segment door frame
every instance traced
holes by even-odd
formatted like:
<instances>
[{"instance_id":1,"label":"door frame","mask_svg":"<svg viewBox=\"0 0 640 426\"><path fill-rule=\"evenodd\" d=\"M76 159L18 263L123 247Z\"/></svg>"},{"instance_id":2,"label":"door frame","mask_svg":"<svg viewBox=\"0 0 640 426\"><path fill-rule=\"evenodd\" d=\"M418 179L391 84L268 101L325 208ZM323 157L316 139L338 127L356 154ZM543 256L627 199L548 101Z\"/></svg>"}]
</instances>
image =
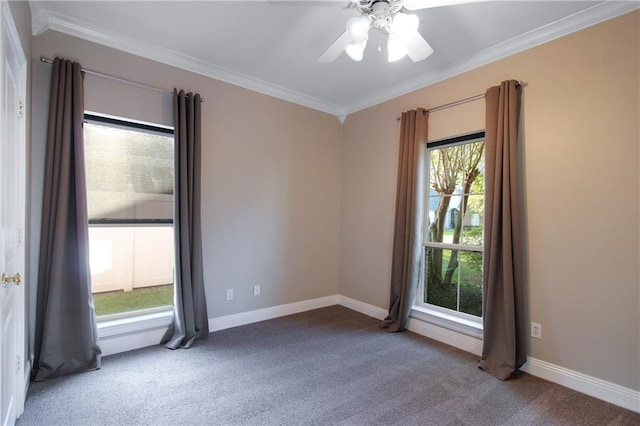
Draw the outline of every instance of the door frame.
<instances>
[{"instance_id":1,"label":"door frame","mask_svg":"<svg viewBox=\"0 0 640 426\"><path fill-rule=\"evenodd\" d=\"M27 209L26 204L26 193L27 183L26 179L27 127L27 62L24 50L8 2L0 0L0 37L6 35L8 44L12 46L18 62L18 96L21 104L16 106L17 137L16 146L18 153L18 208L19 232L18 260L20 272L24 278L21 285L16 287L17 293L15 298L16 302L15 310L16 318L16 353L17 359L15 396L16 400L16 419L22 414L30 380L31 362L24 356L27 352L26 301L26 287L31 284L31 278L25 275L26 267L26 246L27 236L25 230ZM1 63L0 68L4 68L4 64L7 58L5 51L0 47L0 57Z\"/></svg>"}]
</instances>

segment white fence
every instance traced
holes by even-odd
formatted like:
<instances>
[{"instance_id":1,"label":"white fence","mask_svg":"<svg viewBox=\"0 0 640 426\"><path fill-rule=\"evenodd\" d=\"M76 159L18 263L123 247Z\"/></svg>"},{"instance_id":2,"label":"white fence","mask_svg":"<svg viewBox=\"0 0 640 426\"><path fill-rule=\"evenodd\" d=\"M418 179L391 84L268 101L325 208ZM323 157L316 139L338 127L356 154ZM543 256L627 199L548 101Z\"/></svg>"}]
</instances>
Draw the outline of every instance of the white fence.
<instances>
[{"instance_id":1,"label":"white fence","mask_svg":"<svg viewBox=\"0 0 640 426\"><path fill-rule=\"evenodd\" d=\"M112 227L90 226L89 230L92 285L94 293L121 290L130 291L136 288L154 286L173 283L174 269L173 246L173 227L169 226L124 226Z\"/></svg>"}]
</instances>

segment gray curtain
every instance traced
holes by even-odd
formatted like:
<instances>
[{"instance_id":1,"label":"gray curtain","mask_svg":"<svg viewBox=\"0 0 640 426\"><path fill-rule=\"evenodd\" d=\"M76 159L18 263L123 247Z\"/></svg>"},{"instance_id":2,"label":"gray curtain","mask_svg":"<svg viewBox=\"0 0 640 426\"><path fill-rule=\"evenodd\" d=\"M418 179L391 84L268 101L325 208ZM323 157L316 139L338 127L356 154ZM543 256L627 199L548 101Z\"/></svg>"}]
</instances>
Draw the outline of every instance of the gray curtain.
<instances>
[{"instance_id":1,"label":"gray curtain","mask_svg":"<svg viewBox=\"0 0 640 426\"><path fill-rule=\"evenodd\" d=\"M405 329L418 285L422 251L422 244L423 178L425 149L427 140L428 114L423 108L403 113L401 119L401 130L399 150L396 201L391 280L389 311L381 326L389 331L400 331Z\"/></svg>"},{"instance_id":2,"label":"gray curtain","mask_svg":"<svg viewBox=\"0 0 640 426\"><path fill-rule=\"evenodd\" d=\"M201 95L174 90L175 173L174 186L174 235L175 257L174 314L172 323L163 339L165 346L171 349L191 347L195 339L209 333L204 285L202 255L201 226Z\"/></svg>"},{"instance_id":3,"label":"gray curtain","mask_svg":"<svg viewBox=\"0 0 640 426\"><path fill-rule=\"evenodd\" d=\"M99 368L101 359L91 287L91 278L89 266L89 247L86 184L84 159L83 118L84 111L83 96L83 79L80 64L56 58L53 63L48 123L43 202L37 297L33 379L39 381L71 373Z\"/></svg>"},{"instance_id":4,"label":"gray curtain","mask_svg":"<svg viewBox=\"0 0 640 426\"><path fill-rule=\"evenodd\" d=\"M518 179L518 132L520 108L521 86L514 80L502 82L500 86L489 88L486 93L485 164L486 169L483 286L484 301L483 306L484 340L482 355L479 367L500 379L505 380L526 362L526 329L524 319L523 286L523 254Z\"/></svg>"}]
</instances>

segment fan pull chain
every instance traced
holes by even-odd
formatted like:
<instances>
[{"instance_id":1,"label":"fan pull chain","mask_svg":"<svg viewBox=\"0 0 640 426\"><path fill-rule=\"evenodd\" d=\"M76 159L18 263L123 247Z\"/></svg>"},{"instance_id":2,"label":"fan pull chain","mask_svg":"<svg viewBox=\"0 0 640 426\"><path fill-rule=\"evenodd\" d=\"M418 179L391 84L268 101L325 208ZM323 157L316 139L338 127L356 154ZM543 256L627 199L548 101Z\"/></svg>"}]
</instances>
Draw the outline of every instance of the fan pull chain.
<instances>
[{"instance_id":1,"label":"fan pull chain","mask_svg":"<svg viewBox=\"0 0 640 426\"><path fill-rule=\"evenodd\" d=\"M381 45L381 34L378 34L378 45L377 50L378 52L382 52Z\"/></svg>"}]
</instances>

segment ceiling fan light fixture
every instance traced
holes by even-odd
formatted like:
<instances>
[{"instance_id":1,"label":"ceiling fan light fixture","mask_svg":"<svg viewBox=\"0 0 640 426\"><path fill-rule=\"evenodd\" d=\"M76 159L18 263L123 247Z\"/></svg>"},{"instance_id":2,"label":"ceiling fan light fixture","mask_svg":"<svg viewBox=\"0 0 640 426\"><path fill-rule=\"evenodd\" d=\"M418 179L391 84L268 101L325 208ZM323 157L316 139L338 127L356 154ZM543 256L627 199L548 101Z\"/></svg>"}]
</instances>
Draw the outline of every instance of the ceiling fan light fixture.
<instances>
[{"instance_id":1,"label":"ceiling fan light fixture","mask_svg":"<svg viewBox=\"0 0 640 426\"><path fill-rule=\"evenodd\" d=\"M370 21L368 17L364 16L357 16L359 17L354 17L348 20L346 27L347 32L351 38L355 42L359 42L366 39L370 25Z\"/></svg>"},{"instance_id":2,"label":"ceiling fan light fixture","mask_svg":"<svg viewBox=\"0 0 640 426\"><path fill-rule=\"evenodd\" d=\"M352 60L357 61L362 61L365 49L367 42L366 36L362 41L353 42L349 44L345 47L345 52Z\"/></svg>"},{"instance_id":3,"label":"ceiling fan light fixture","mask_svg":"<svg viewBox=\"0 0 640 426\"><path fill-rule=\"evenodd\" d=\"M413 62L423 61L432 53L433 49L418 31L420 20L418 16L401 12L405 4L405 0L350 0L351 7L356 8L360 15L349 19L346 24L346 28L342 35L328 47L318 59L318 62L326 63L334 61L340 54L344 53L355 61L362 61L368 37L369 30L373 27L383 35L388 35L387 44L388 62L398 61L407 55ZM487 0L412 0L413 10L433 7L432 3L489 1ZM378 44L378 51L382 50Z\"/></svg>"},{"instance_id":4,"label":"ceiling fan light fixture","mask_svg":"<svg viewBox=\"0 0 640 426\"><path fill-rule=\"evenodd\" d=\"M388 56L388 62L394 62L400 60L408 54L408 50L406 45L402 39L393 33L389 35L387 44Z\"/></svg>"},{"instance_id":5,"label":"ceiling fan light fixture","mask_svg":"<svg viewBox=\"0 0 640 426\"><path fill-rule=\"evenodd\" d=\"M415 15L409 15L401 12L395 15L393 19L390 32L392 33L401 35L413 32L417 32L419 25L419 18Z\"/></svg>"}]
</instances>

